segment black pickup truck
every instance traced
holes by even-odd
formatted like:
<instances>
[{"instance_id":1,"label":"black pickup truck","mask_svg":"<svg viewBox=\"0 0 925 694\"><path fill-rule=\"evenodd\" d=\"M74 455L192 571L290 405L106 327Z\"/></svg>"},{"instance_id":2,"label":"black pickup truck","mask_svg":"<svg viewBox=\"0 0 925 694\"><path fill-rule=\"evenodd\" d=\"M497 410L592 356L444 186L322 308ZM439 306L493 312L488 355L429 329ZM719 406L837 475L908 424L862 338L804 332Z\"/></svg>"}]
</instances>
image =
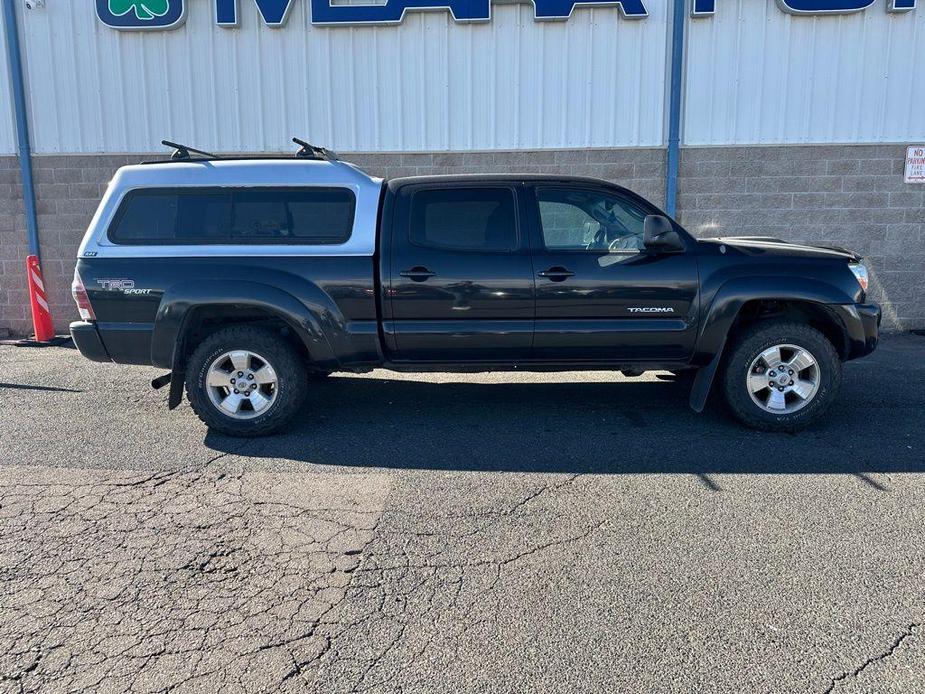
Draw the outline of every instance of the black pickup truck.
<instances>
[{"instance_id":1,"label":"black pickup truck","mask_svg":"<svg viewBox=\"0 0 925 694\"><path fill-rule=\"evenodd\" d=\"M838 394L843 361L869 354L877 344L880 309L866 302L867 272L859 257L843 249L792 244L771 238L696 239L647 200L619 186L599 180L548 175L468 175L378 179L320 149L306 147L301 158L228 159L182 148L173 160L121 168L113 179L79 249L73 291L82 319L70 326L79 351L91 360L150 365L171 370L152 384L170 387L169 407L180 404L184 386L192 408L209 427L230 435L253 436L277 431L297 413L316 379L337 371L363 372L379 367L400 371L451 371L611 369L635 376L647 370L668 371L662 376L691 382L690 406L701 411L714 384L741 422L766 430L798 430L822 413Z\"/></svg>"}]
</instances>

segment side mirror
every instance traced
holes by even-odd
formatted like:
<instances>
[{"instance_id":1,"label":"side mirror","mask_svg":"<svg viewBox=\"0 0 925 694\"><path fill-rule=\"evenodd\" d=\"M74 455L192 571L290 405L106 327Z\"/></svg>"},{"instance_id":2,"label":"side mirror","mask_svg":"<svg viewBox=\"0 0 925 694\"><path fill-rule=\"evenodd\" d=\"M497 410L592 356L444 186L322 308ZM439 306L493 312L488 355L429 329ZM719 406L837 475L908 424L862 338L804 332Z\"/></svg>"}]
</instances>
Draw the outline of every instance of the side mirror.
<instances>
[{"instance_id":1,"label":"side mirror","mask_svg":"<svg viewBox=\"0 0 925 694\"><path fill-rule=\"evenodd\" d=\"M659 253L672 252L681 252L685 251L685 245L668 218L661 215L646 215L644 222L644 245L647 251Z\"/></svg>"}]
</instances>

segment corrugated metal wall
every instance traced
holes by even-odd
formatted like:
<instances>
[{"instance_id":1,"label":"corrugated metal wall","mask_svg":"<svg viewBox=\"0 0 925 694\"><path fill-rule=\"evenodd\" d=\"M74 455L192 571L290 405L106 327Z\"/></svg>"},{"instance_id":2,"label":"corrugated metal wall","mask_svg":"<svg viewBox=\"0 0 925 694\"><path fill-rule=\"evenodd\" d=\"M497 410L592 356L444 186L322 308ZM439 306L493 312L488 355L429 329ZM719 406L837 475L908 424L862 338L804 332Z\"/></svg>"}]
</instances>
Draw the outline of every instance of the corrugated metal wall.
<instances>
[{"instance_id":1,"label":"corrugated metal wall","mask_svg":"<svg viewBox=\"0 0 925 694\"><path fill-rule=\"evenodd\" d=\"M5 30L3 14L0 12L0 156L14 154L16 150L16 139L12 104L9 84L10 80L5 39Z\"/></svg>"},{"instance_id":2,"label":"corrugated metal wall","mask_svg":"<svg viewBox=\"0 0 925 694\"><path fill-rule=\"evenodd\" d=\"M835 16L799 17L782 12L773 0L728 0L718 3L714 17L689 20L684 143L694 145L719 144L863 142L899 142L925 139L925 5L906 13L887 13L881 0L864 12Z\"/></svg>"},{"instance_id":3,"label":"corrugated metal wall","mask_svg":"<svg viewBox=\"0 0 925 694\"><path fill-rule=\"evenodd\" d=\"M237 30L215 27L210 14L212 2L190 1L186 26L169 32L117 32L97 22L91 0L50 0L44 9L21 12L28 69L35 150L40 153L75 152L129 152L158 150L163 137L221 151L270 151L284 149L293 134L345 151L448 150L660 145L663 140L663 108L668 34L666 0L652 2L648 20L622 20L618 8L577 9L568 22L535 22L532 4L494 5L490 24L457 24L445 12L409 13L401 26L345 28L311 27L308 1L297 0L285 28L272 29L262 25L253 2L241 2L243 23Z\"/></svg>"},{"instance_id":4,"label":"corrugated metal wall","mask_svg":"<svg viewBox=\"0 0 925 694\"><path fill-rule=\"evenodd\" d=\"M401 26L338 28L311 27L308 0L296 0L286 27L272 30L260 22L254 2L242 0L242 27L223 29L212 23L212 0L190 0L186 26L168 32L117 32L97 22L92 0L51 0L40 10L20 9L34 144L37 153L154 151L165 136L219 151L283 151L294 134L346 151L413 151L652 146L664 145L669 0L649 0L650 18L636 21L622 19L617 8L579 8L567 22L535 22L532 4L494 4L490 24L458 24L445 12L409 13ZM798 17L782 12L773 0L724 0L712 18L688 19L684 143L690 145L831 142L897 142L925 140L925 7L902 14L887 13L881 0L864 12L840 16ZM15 151L8 90L0 88L0 154Z\"/></svg>"}]
</instances>

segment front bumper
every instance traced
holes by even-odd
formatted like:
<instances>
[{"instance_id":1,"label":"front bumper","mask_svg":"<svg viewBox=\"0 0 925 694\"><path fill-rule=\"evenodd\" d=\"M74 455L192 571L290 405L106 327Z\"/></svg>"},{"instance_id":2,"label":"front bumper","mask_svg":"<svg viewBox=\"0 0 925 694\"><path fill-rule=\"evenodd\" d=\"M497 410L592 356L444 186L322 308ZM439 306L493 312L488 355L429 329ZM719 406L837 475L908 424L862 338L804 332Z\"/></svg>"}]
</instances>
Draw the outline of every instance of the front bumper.
<instances>
[{"instance_id":1,"label":"front bumper","mask_svg":"<svg viewBox=\"0 0 925 694\"><path fill-rule=\"evenodd\" d=\"M835 307L845 329L846 338L846 360L862 357L873 352L878 343L880 326L882 315L880 307L875 304L848 304Z\"/></svg>"},{"instance_id":2,"label":"front bumper","mask_svg":"<svg viewBox=\"0 0 925 694\"><path fill-rule=\"evenodd\" d=\"M81 355L90 360L101 362L108 362L112 361L101 339L96 324L82 321L76 321L71 323L69 327L71 336L75 344Z\"/></svg>"}]
</instances>

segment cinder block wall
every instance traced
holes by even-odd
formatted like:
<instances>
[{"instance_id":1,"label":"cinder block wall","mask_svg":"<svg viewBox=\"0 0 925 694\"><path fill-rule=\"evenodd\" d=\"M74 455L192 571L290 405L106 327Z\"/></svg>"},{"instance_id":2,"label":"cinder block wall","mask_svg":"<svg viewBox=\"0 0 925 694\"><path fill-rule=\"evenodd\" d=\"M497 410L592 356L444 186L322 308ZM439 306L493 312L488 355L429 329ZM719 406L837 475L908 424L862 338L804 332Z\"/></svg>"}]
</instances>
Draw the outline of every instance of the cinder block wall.
<instances>
[{"instance_id":1,"label":"cinder block wall","mask_svg":"<svg viewBox=\"0 0 925 694\"><path fill-rule=\"evenodd\" d=\"M2 156L0 160L0 338L8 336L11 332L19 336L31 330L31 324L28 313L25 277L25 259L27 252L22 194L17 157Z\"/></svg>"},{"instance_id":2,"label":"cinder block wall","mask_svg":"<svg viewBox=\"0 0 925 694\"><path fill-rule=\"evenodd\" d=\"M679 219L697 236L734 235L761 235L849 247L867 256L872 269L873 298L885 306L885 329L894 330L925 326L925 187L902 183L903 146L849 145L841 146L721 147L682 149L679 189ZM69 293L77 246L114 171L121 166L159 155L90 155L36 156L34 160L43 269L57 329L62 333L77 314ZM586 175L615 181L662 205L664 201L665 152L664 148L583 150L401 154L348 154L342 155L376 175L388 177L448 173L525 172ZM24 265L27 250L17 158L0 156L0 336L31 334Z\"/></svg>"},{"instance_id":3,"label":"cinder block wall","mask_svg":"<svg viewBox=\"0 0 925 694\"><path fill-rule=\"evenodd\" d=\"M925 327L925 185L903 183L905 145L826 145L822 146L788 146L689 148L682 149L679 189L679 221L698 236L733 235L767 235L789 240L843 246L864 255L871 270L871 297L884 307L884 328L893 330Z\"/></svg>"},{"instance_id":4,"label":"cinder block wall","mask_svg":"<svg viewBox=\"0 0 925 694\"><path fill-rule=\"evenodd\" d=\"M69 322L77 317L76 308L70 296L70 286L79 243L112 174L119 166L140 161L138 155L124 156L85 155L81 156L37 156L33 158L33 173L36 189L36 203L43 276L56 329L60 333L65 333ZM23 336L33 334L25 271L25 260L28 250L18 158L1 157L0 164L0 188L0 261L3 270L0 276L0 336ZM9 208L13 213L8 217L5 211Z\"/></svg>"}]
</instances>

